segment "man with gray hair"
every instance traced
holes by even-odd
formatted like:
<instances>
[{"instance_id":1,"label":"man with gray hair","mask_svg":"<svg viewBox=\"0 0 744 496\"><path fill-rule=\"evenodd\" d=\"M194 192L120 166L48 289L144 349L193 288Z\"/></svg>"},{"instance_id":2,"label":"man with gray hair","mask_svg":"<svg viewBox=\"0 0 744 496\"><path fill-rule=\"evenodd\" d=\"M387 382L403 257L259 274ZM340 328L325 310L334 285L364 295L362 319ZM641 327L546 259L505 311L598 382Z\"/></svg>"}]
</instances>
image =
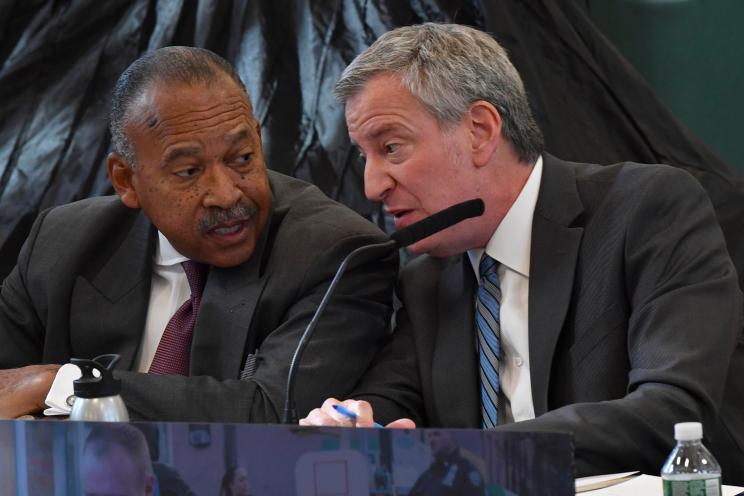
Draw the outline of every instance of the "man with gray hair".
<instances>
[{"instance_id":1,"label":"man with gray hair","mask_svg":"<svg viewBox=\"0 0 744 496\"><path fill-rule=\"evenodd\" d=\"M94 198L47 210L39 216L11 274L4 282L0 294L0 406L0 417L39 412L60 364L105 353L120 354L121 395L134 419L185 421L276 422L280 419L290 363L296 346L343 258L355 248L388 239L379 229L349 209L327 198L315 186L266 169L259 125L242 81L227 62L208 50L190 47L165 47L142 56L123 73L114 92L111 121L113 149L107 160L108 172L117 196ZM303 415L330 393L347 395L388 334L397 261L396 254L381 254L351 263L297 367L296 410Z\"/></svg>"},{"instance_id":2,"label":"man with gray hair","mask_svg":"<svg viewBox=\"0 0 744 496\"><path fill-rule=\"evenodd\" d=\"M356 426L372 426L373 416L393 427L436 426L572 432L575 440L577 476L637 469L656 474L673 444L673 424L682 421L703 421L713 452L724 466L724 481L744 474L742 395L731 394L738 381L728 376L741 325L742 300L735 273L709 199L699 184L685 172L667 166L624 163L606 166L564 162L543 152L543 139L530 111L523 84L502 47L486 33L459 25L427 24L396 29L385 34L348 66L336 87L345 109L349 133L365 161L365 195L382 202L399 230L454 203L482 197L486 212L414 244L410 251L422 255L403 268L397 292L403 306L396 315L397 331L344 406L357 413ZM352 422L332 408L338 401L331 398L300 422L304 425L348 425Z\"/></svg>"}]
</instances>

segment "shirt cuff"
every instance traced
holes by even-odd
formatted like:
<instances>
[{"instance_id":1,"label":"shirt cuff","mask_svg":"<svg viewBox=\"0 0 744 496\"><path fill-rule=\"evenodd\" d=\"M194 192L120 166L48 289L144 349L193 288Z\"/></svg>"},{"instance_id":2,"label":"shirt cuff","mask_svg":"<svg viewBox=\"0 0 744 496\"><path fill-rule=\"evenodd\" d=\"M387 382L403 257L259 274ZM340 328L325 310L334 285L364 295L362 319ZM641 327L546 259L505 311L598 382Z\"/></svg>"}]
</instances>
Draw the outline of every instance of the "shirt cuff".
<instances>
[{"instance_id":1,"label":"shirt cuff","mask_svg":"<svg viewBox=\"0 0 744 496\"><path fill-rule=\"evenodd\" d=\"M68 363L62 366L58 371L50 389L46 397L45 402L49 408L44 410L44 415L48 416L61 415L69 415L74 399L73 381L81 377L82 375L80 368L76 365Z\"/></svg>"}]
</instances>

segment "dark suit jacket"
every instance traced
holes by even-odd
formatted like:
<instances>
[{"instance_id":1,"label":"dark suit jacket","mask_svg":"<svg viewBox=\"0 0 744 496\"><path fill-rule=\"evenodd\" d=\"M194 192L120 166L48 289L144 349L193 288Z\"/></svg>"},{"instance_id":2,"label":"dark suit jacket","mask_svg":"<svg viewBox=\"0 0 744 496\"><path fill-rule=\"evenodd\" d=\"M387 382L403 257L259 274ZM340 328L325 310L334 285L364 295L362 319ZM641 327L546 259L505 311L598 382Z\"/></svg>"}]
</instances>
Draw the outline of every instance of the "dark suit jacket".
<instances>
[{"instance_id":1,"label":"dark suit jacket","mask_svg":"<svg viewBox=\"0 0 744 496\"><path fill-rule=\"evenodd\" d=\"M275 422L280 418L289 363L299 339L343 257L358 246L386 239L382 232L350 210L328 199L315 186L275 173L269 173L273 198L270 219L249 262L230 269L210 268L193 336L189 377L119 372L123 385L122 394L132 417L162 420ZM91 198L47 211L39 216L12 272L3 284L0 302L0 367L7 368L37 363L65 363L72 357L92 357L102 353L120 353L120 370L133 368L143 332L148 302L156 232L143 213L124 207L117 197ZM388 334L397 261L394 253L352 263L317 327L299 368L296 384L297 411L302 416L330 395L346 396Z\"/></svg>"},{"instance_id":2,"label":"dark suit jacket","mask_svg":"<svg viewBox=\"0 0 744 496\"><path fill-rule=\"evenodd\" d=\"M647 166L625 163L605 167L567 163L545 155L542 180L533 221L528 316L532 396L537 419L498 427L502 429L571 431L575 437L577 475L634 470L656 474L673 446L674 422L702 420L707 438L724 467L724 477L744 474L743 439L742 395L733 393L743 379L728 380L726 403L723 399L727 375L744 366L741 342L741 297L735 273L708 198L700 185L687 173L665 166ZM429 426L480 427L477 354L473 317L476 280L466 255L445 259L418 257L402 271L398 294L403 303L394 337L356 390L355 396L370 400L383 422L408 415ZM739 348L731 360L738 338Z\"/></svg>"}]
</instances>

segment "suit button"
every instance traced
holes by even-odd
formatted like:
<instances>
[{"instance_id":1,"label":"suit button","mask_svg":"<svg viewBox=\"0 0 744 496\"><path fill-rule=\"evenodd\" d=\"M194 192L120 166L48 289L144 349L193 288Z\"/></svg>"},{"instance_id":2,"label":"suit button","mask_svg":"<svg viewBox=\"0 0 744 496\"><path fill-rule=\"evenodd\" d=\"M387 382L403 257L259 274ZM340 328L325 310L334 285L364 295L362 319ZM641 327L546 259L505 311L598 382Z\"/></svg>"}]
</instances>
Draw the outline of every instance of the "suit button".
<instances>
[{"instance_id":1,"label":"suit button","mask_svg":"<svg viewBox=\"0 0 744 496\"><path fill-rule=\"evenodd\" d=\"M517 356L515 359L515 363L517 367L521 367L523 365L524 361L521 356Z\"/></svg>"}]
</instances>

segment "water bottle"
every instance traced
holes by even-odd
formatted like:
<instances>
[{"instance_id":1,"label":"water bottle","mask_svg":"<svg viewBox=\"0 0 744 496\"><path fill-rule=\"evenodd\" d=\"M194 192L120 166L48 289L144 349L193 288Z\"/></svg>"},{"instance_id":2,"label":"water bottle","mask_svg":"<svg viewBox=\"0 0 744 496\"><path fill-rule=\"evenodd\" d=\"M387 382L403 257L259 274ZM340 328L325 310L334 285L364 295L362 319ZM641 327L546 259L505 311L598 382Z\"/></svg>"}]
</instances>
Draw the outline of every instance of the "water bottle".
<instances>
[{"instance_id":1,"label":"water bottle","mask_svg":"<svg viewBox=\"0 0 744 496\"><path fill-rule=\"evenodd\" d=\"M677 444L662 467L661 474L663 484L664 496L721 496L721 467L712 455L702 443L702 424L698 422L675 423L675 437Z\"/></svg>"},{"instance_id":2,"label":"water bottle","mask_svg":"<svg viewBox=\"0 0 744 496\"><path fill-rule=\"evenodd\" d=\"M70 361L81 369L82 377L73 382L75 398L69 420L125 422L130 420L124 403L119 394L121 387L121 382L113 377L112 371L120 357L116 354L109 354L96 357L91 360L74 358ZM100 372L100 377L95 377L93 370Z\"/></svg>"}]
</instances>

